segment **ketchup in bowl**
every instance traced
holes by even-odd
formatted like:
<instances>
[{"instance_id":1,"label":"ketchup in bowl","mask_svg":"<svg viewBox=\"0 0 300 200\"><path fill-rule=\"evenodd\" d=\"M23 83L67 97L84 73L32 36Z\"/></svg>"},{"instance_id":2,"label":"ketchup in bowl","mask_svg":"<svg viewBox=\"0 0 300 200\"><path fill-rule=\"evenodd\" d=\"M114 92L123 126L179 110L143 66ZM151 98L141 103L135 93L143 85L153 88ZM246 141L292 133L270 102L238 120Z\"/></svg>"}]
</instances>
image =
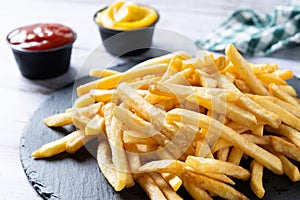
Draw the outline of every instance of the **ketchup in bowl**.
<instances>
[{"instance_id":1,"label":"ketchup in bowl","mask_svg":"<svg viewBox=\"0 0 300 200\"><path fill-rule=\"evenodd\" d=\"M61 24L55 23L39 23L20 27L11 31L6 38L15 58L17 64L21 72L21 74L30 79L45 79L55 77L61 75L67 71L69 67L73 43L75 42L77 34L70 28Z\"/></svg>"},{"instance_id":2,"label":"ketchup in bowl","mask_svg":"<svg viewBox=\"0 0 300 200\"><path fill-rule=\"evenodd\" d=\"M29 50L45 50L59 47L67 44L73 41L75 38L73 31L68 27L61 24L53 23L40 23L21 27L15 30L8 35L8 42L18 48Z\"/></svg>"}]
</instances>

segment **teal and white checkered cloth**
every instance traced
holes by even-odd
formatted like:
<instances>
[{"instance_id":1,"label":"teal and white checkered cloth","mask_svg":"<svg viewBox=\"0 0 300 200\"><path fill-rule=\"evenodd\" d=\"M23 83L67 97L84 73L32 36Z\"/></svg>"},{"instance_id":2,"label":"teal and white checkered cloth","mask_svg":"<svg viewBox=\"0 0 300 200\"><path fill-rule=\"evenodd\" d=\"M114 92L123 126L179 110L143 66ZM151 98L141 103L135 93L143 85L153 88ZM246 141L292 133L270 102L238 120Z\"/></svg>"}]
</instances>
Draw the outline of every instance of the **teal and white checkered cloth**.
<instances>
[{"instance_id":1,"label":"teal and white checkered cloth","mask_svg":"<svg viewBox=\"0 0 300 200\"><path fill-rule=\"evenodd\" d=\"M223 51L228 43L234 44L240 52L253 56L265 56L285 47L290 47L300 44L300 6L277 6L274 10L272 14L261 14L249 9L243 9L235 11L232 15L215 30L209 34L202 40L197 40L195 44L205 49L212 51Z\"/></svg>"}]
</instances>

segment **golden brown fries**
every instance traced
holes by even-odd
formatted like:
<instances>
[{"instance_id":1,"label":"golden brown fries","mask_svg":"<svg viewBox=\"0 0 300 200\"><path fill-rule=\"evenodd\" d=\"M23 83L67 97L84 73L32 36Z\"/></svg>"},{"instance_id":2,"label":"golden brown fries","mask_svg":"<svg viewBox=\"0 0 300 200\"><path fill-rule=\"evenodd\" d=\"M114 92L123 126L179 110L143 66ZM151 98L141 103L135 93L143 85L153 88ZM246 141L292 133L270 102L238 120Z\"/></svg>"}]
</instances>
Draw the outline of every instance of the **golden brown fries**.
<instances>
[{"instance_id":1,"label":"golden brown fries","mask_svg":"<svg viewBox=\"0 0 300 200\"><path fill-rule=\"evenodd\" d=\"M263 187L264 182L263 171L269 170L276 174L286 174L293 182L300 181L299 170L295 162L300 162L300 105L296 90L285 81L293 77L292 71L282 69L276 64L258 64L247 62L231 43L226 49L226 56L217 57L205 51L199 51L195 57L183 51L175 52L145 61L124 72L110 70L94 69L89 72L98 79L77 87L78 97L73 106L62 113L53 115L43 120L48 127L57 127L73 124L78 130L45 145L31 154L35 157L40 158L54 156L62 152L74 153L93 138L98 138L97 160L101 172L116 191L131 187L137 182L151 199L182 199L177 191L182 187L195 199L211 200L216 196L226 199L249 199L235 188L235 179L246 180L250 179L249 187L257 197L262 198L266 192ZM243 164L243 158L251 162L250 167Z\"/></svg>"}]
</instances>

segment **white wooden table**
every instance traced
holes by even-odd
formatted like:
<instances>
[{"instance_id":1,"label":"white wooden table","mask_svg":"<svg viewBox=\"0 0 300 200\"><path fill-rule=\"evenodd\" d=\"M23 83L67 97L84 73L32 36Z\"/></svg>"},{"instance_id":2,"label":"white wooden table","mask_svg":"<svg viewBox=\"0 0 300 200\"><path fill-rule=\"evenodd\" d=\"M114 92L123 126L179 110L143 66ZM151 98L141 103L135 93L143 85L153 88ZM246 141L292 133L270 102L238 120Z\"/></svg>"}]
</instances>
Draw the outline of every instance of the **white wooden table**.
<instances>
[{"instance_id":1,"label":"white wooden table","mask_svg":"<svg viewBox=\"0 0 300 200\"><path fill-rule=\"evenodd\" d=\"M62 23L71 27L77 32L78 38L74 45L72 60L72 67L66 76L69 82L75 79L76 70L80 67L91 51L101 43L98 31L92 19L92 17L96 11L111 2L106 0L68 0L64 1L58 0L46 0L42 1L34 0L8 0L1 2L0 13L1 22L0 29L1 36L0 41L0 103L0 127L1 131L0 148L0 200L9 199L41 199L29 184L20 163L18 147L22 130L26 122L38 106L42 102L56 89L63 84L59 82L57 87L50 86L48 81L31 81L21 76L18 70L11 52L9 48L6 44L5 37L9 31L17 27L38 22L57 22ZM193 40L203 37L216 27L237 8L251 8L265 12L271 12L275 5L285 5L287 0L265 0L261 1L251 0L220 0L216 1L198 0L168 0L158 1L144 0L139 2L150 5L158 10L160 14L160 20L156 27L160 28L169 29L185 35ZM300 66L298 55L300 51L296 49L288 50L282 53L277 53L272 57L283 57L283 60L279 60L286 68ZM259 57L258 61L264 61L269 59Z\"/></svg>"}]
</instances>

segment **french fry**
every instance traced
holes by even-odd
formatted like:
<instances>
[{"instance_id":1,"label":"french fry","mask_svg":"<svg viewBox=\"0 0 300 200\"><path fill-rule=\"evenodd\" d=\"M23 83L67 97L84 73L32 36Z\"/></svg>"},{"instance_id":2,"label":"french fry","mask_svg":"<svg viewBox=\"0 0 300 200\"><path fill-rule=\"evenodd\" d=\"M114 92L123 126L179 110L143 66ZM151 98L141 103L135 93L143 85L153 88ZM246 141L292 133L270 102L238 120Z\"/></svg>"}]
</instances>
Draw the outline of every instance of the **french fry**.
<instances>
[{"instance_id":1,"label":"french fry","mask_svg":"<svg viewBox=\"0 0 300 200\"><path fill-rule=\"evenodd\" d=\"M150 176L159 187L167 199L172 200L182 200L182 199L171 187L163 178L159 173L158 173L153 172L149 174Z\"/></svg>"},{"instance_id":2,"label":"french fry","mask_svg":"<svg viewBox=\"0 0 300 200\"><path fill-rule=\"evenodd\" d=\"M147 194L151 200L167 200L167 199L164 195L162 191L161 191L159 187L149 175L145 174L143 174L143 175L136 178L136 180L139 184L144 190Z\"/></svg>"},{"instance_id":3,"label":"french fry","mask_svg":"<svg viewBox=\"0 0 300 200\"><path fill-rule=\"evenodd\" d=\"M132 182L132 186L134 183L131 175L129 172L129 168L126 156L123 145L123 142L121 136L120 122L112 115L112 110L114 106L112 103L107 103L103 108L104 117L106 129L106 134L108 138L108 141L111 147L112 156L112 160L117 173L116 174L117 181L116 185L115 190L118 191L122 190L126 185L128 181Z\"/></svg>"},{"instance_id":4,"label":"french fry","mask_svg":"<svg viewBox=\"0 0 300 200\"><path fill-rule=\"evenodd\" d=\"M182 180L177 176L173 174L169 173L161 173L161 175L169 184L175 192L179 189L182 184Z\"/></svg>"},{"instance_id":5,"label":"french fry","mask_svg":"<svg viewBox=\"0 0 300 200\"><path fill-rule=\"evenodd\" d=\"M180 84L185 85L189 85L188 79L192 74L194 71L194 70L190 68L186 68L188 69L185 69L169 77L163 82L165 83Z\"/></svg>"},{"instance_id":6,"label":"french fry","mask_svg":"<svg viewBox=\"0 0 300 200\"><path fill-rule=\"evenodd\" d=\"M195 200L213 200L211 196L203 189L197 186L193 183L194 181L188 177L185 177L183 183L185 188Z\"/></svg>"},{"instance_id":7,"label":"french fry","mask_svg":"<svg viewBox=\"0 0 300 200\"><path fill-rule=\"evenodd\" d=\"M264 190L262 181L263 173L263 165L262 165L258 162L255 160L254 159L251 163L250 169L251 173L250 186L252 190L257 196L257 197L261 198L263 197L265 193L265 188Z\"/></svg>"},{"instance_id":8,"label":"french fry","mask_svg":"<svg viewBox=\"0 0 300 200\"><path fill-rule=\"evenodd\" d=\"M266 130L272 133L274 133L283 136L287 138L300 148L300 132L291 127L284 124L281 124L278 129L275 129L271 127L266 126Z\"/></svg>"},{"instance_id":9,"label":"french fry","mask_svg":"<svg viewBox=\"0 0 300 200\"><path fill-rule=\"evenodd\" d=\"M216 152L216 159L223 161L226 161L228 159L229 151L230 150L229 147L225 147Z\"/></svg>"},{"instance_id":10,"label":"french fry","mask_svg":"<svg viewBox=\"0 0 300 200\"><path fill-rule=\"evenodd\" d=\"M211 150L207 143L204 141L197 140L196 145L195 156L200 157L214 158L212 152L211 154Z\"/></svg>"},{"instance_id":11,"label":"french fry","mask_svg":"<svg viewBox=\"0 0 300 200\"><path fill-rule=\"evenodd\" d=\"M267 86L272 83L274 84L281 85L287 85L287 83L277 75L275 74L256 74L256 77L261 81L262 81L263 84Z\"/></svg>"},{"instance_id":12,"label":"french fry","mask_svg":"<svg viewBox=\"0 0 300 200\"><path fill-rule=\"evenodd\" d=\"M186 161L185 162L187 165L193 167L197 172L201 173L206 172L210 172L223 174L234 177L239 179L246 180L250 178L250 174L249 171L241 167L231 163L219 160L207 158L201 158L192 156L188 156Z\"/></svg>"},{"instance_id":13,"label":"french fry","mask_svg":"<svg viewBox=\"0 0 300 200\"><path fill-rule=\"evenodd\" d=\"M281 138L274 136L269 136L270 140L270 142L275 151L284 155L290 158L299 162L300 162L300 148L299 148L295 145Z\"/></svg>"},{"instance_id":14,"label":"french fry","mask_svg":"<svg viewBox=\"0 0 300 200\"><path fill-rule=\"evenodd\" d=\"M95 104L95 99L89 94L91 93L87 93L82 95L76 99L73 105L73 108L79 108L88 106L93 104L94 102Z\"/></svg>"},{"instance_id":15,"label":"french fry","mask_svg":"<svg viewBox=\"0 0 300 200\"><path fill-rule=\"evenodd\" d=\"M97 135L101 133L102 131L103 133L105 129L105 125L104 118L97 114L94 118L89 121L85 127L85 134L88 135Z\"/></svg>"},{"instance_id":16,"label":"french fry","mask_svg":"<svg viewBox=\"0 0 300 200\"><path fill-rule=\"evenodd\" d=\"M236 147L232 147L232 148L227 161L234 164L239 165L241 160L243 156L243 151Z\"/></svg>"},{"instance_id":17,"label":"french fry","mask_svg":"<svg viewBox=\"0 0 300 200\"><path fill-rule=\"evenodd\" d=\"M120 81L127 81L136 78L145 76L151 74L160 74L164 73L167 67L166 64L158 64L154 66L148 66L144 68L135 70L129 71L125 73L121 73L106 77L99 80L96 80L85 84L78 87L77 90L78 95L81 96L89 92L90 90L95 89L110 89L115 88Z\"/></svg>"},{"instance_id":18,"label":"french fry","mask_svg":"<svg viewBox=\"0 0 300 200\"><path fill-rule=\"evenodd\" d=\"M157 142L153 139L151 137L145 138L144 137L142 138L133 136L133 135L137 135L138 137L138 133L134 133L134 131L126 130L123 133L123 139L124 143L135 144L142 144L153 145L157 145Z\"/></svg>"},{"instance_id":19,"label":"french fry","mask_svg":"<svg viewBox=\"0 0 300 200\"><path fill-rule=\"evenodd\" d=\"M248 63L251 68L252 71L256 74L267 74L272 73L278 70L278 65L273 63L269 64L258 64Z\"/></svg>"},{"instance_id":20,"label":"french fry","mask_svg":"<svg viewBox=\"0 0 300 200\"><path fill-rule=\"evenodd\" d=\"M96 102L108 102L112 100L113 95L115 91L113 90L103 90L97 89L93 89L89 92L90 94L90 95L94 100Z\"/></svg>"},{"instance_id":21,"label":"french fry","mask_svg":"<svg viewBox=\"0 0 300 200\"><path fill-rule=\"evenodd\" d=\"M278 155L278 156L282 162L283 166L284 172L292 181L296 182L300 180L300 175L298 167L297 167L291 162L283 155Z\"/></svg>"},{"instance_id":22,"label":"french fry","mask_svg":"<svg viewBox=\"0 0 300 200\"><path fill-rule=\"evenodd\" d=\"M273 72L273 73L277 75L284 80L287 80L293 78L293 74L292 70L277 70Z\"/></svg>"},{"instance_id":23,"label":"french fry","mask_svg":"<svg viewBox=\"0 0 300 200\"><path fill-rule=\"evenodd\" d=\"M113 188L118 189L117 179L116 176L116 172L112 162L111 153L111 149L108 142L106 137L104 135L100 134L98 137L97 159L98 164L101 171L104 176Z\"/></svg>"},{"instance_id":24,"label":"french fry","mask_svg":"<svg viewBox=\"0 0 300 200\"><path fill-rule=\"evenodd\" d=\"M67 141L77 137L77 131L75 131L71 133L62 138L53 141L49 143L45 144L37 150L32 153L32 157L39 158L51 157L60 153L66 151L66 145Z\"/></svg>"},{"instance_id":25,"label":"french fry","mask_svg":"<svg viewBox=\"0 0 300 200\"><path fill-rule=\"evenodd\" d=\"M274 113L279 117L281 121L297 129L298 130L300 130L300 119L295 116L289 112L277 105L271 101L267 99L256 96L255 98L254 96L254 101L255 101L266 109Z\"/></svg>"},{"instance_id":26,"label":"french fry","mask_svg":"<svg viewBox=\"0 0 300 200\"><path fill-rule=\"evenodd\" d=\"M277 86L281 89L280 90L284 91L290 95L290 96L297 97L297 92L296 91L292 86L288 85L279 85Z\"/></svg>"},{"instance_id":27,"label":"french fry","mask_svg":"<svg viewBox=\"0 0 300 200\"><path fill-rule=\"evenodd\" d=\"M73 138L68 139L66 143L66 152L72 154L74 154L76 152L88 142L92 139L96 137L94 136L87 136L84 131L80 130L79 130L77 131L76 132L77 136Z\"/></svg>"},{"instance_id":28,"label":"french fry","mask_svg":"<svg viewBox=\"0 0 300 200\"><path fill-rule=\"evenodd\" d=\"M207 177L199 174L189 173L183 176L187 176L191 178L189 179L192 179L195 185L198 186L203 189L213 193L225 199L239 199L244 200L248 199L248 198L233 188L224 183L221 182Z\"/></svg>"},{"instance_id":29,"label":"french fry","mask_svg":"<svg viewBox=\"0 0 300 200\"><path fill-rule=\"evenodd\" d=\"M300 118L300 108L296 106L290 104L284 101L277 98L272 99L274 100L274 103L278 105L282 108L296 116L298 118Z\"/></svg>"},{"instance_id":30,"label":"french fry","mask_svg":"<svg viewBox=\"0 0 300 200\"><path fill-rule=\"evenodd\" d=\"M297 100L296 100L291 96L287 93L279 88L276 84L270 84L269 87L270 92L275 96L282 100L287 102L299 108L299 104Z\"/></svg>"},{"instance_id":31,"label":"french fry","mask_svg":"<svg viewBox=\"0 0 300 200\"><path fill-rule=\"evenodd\" d=\"M89 76L93 76L102 78L117 74L121 73L120 72L112 70L106 69L91 69L89 73Z\"/></svg>"},{"instance_id":32,"label":"french fry","mask_svg":"<svg viewBox=\"0 0 300 200\"><path fill-rule=\"evenodd\" d=\"M177 59L184 60L191 59L192 57L189 53L182 51L178 51L158 57L147 60L138 64L133 67L132 66L132 70L137 70L135 69L141 68L147 66L163 63L169 63L175 56Z\"/></svg>"},{"instance_id":33,"label":"french fry","mask_svg":"<svg viewBox=\"0 0 300 200\"><path fill-rule=\"evenodd\" d=\"M67 112L68 113L61 113L53 115L44 119L44 123L49 127L58 127L67 125L72 123L73 122L72 119L72 114Z\"/></svg>"},{"instance_id":34,"label":"french fry","mask_svg":"<svg viewBox=\"0 0 300 200\"><path fill-rule=\"evenodd\" d=\"M215 88L217 85L217 81L213 78L211 77L206 73L198 69L197 70L196 68L195 73L198 75L200 79L201 85L205 87L211 88Z\"/></svg>"},{"instance_id":35,"label":"french fry","mask_svg":"<svg viewBox=\"0 0 300 200\"><path fill-rule=\"evenodd\" d=\"M247 84L252 91L253 92L256 94L265 95L267 96L271 94L267 91L267 90L262 84L256 77L254 73L251 69L247 62L243 58L232 44L230 44L226 47L225 52L226 54L229 59L230 59L234 66L239 72L239 74Z\"/></svg>"}]
</instances>

